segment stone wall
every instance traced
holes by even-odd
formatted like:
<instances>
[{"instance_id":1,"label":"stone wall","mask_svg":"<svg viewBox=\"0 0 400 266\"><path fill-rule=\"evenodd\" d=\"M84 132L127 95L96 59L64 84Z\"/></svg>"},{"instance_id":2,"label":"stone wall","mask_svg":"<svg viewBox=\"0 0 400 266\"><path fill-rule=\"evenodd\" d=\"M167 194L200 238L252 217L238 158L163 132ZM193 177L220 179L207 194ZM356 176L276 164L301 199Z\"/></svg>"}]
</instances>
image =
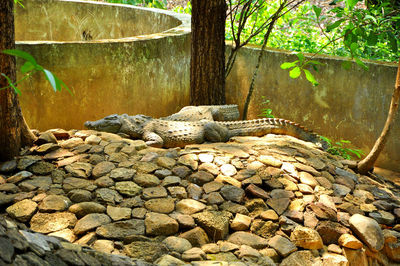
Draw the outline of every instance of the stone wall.
<instances>
[{"instance_id":1,"label":"stone wall","mask_svg":"<svg viewBox=\"0 0 400 266\"><path fill-rule=\"evenodd\" d=\"M28 82L22 83L20 87L23 93L20 98L23 112L30 127L43 130L50 128L82 128L84 121L97 119L113 113L127 113L131 114L142 113L154 116L165 116L177 111L189 102L190 25L190 16L177 14L162 10L157 10L127 6L118 7L108 4L73 1L24 1L25 9L18 9L16 17L17 39L17 48L27 51L33 55L41 65L53 72L69 86L73 95L64 90L60 93L55 93L43 76L37 74ZM75 23L78 18L86 26L81 28L94 35L95 40L84 41L68 30L67 24ZM114 18L120 25L118 33L111 25ZM105 29L102 33L96 34L98 24L104 25ZM138 31L132 28L139 21L145 22L137 26L142 31ZM85 19L88 14L97 18L97 20ZM38 37L39 41L29 41L32 37ZM35 24L43 21L43 25ZM142 33L147 35L134 36ZM40 28L44 32L39 34ZM25 30L27 35L21 34ZM47 18L44 14L50 14ZM34 17L36 22L32 22Z\"/></svg>"},{"instance_id":2,"label":"stone wall","mask_svg":"<svg viewBox=\"0 0 400 266\"><path fill-rule=\"evenodd\" d=\"M297 79L290 79L289 71L280 69L281 63L294 61L298 58L290 52L279 50L268 50L265 54L255 85L255 91L252 98L248 119L256 118L261 112L263 97L270 100L268 107L272 109L275 116L295 121L323 135L335 140L345 139L350 141L357 147L369 152L382 129L386 119L395 82L397 65L392 63L366 62L369 72L354 64L349 71L344 69L340 66L344 59L337 57L318 57L317 60L323 64L315 75L320 85L314 88L303 75ZM227 80L227 102L232 103L237 103L242 111L244 103L258 56L259 52L258 48L249 47L241 50L236 60L236 64ZM390 169L400 171L400 121L398 117L393 128L385 149L379 159L379 166Z\"/></svg>"}]
</instances>

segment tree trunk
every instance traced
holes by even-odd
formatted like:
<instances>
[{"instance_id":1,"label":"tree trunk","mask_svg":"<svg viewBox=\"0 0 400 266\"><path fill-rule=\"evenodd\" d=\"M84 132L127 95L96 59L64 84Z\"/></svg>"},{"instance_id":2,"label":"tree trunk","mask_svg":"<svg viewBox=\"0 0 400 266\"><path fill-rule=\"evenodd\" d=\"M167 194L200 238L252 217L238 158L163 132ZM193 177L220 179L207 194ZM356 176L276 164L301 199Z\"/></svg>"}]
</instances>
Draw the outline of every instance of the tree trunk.
<instances>
[{"instance_id":1,"label":"tree trunk","mask_svg":"<svg viewBox=\"0 0 400 266\"><path fill-rule=\"evenodd\" d=\"M200 105L225 104L225 32L226 4L225 0L192 0L192 30L190 86L191 88L190 99L191 105Z\"/></svg>"},{"instance_id":2,"label":"tree trunk","mask_svg":"<svg viewBox=\"0 0 400 266\"><path fill-rule=\"evenodd\" d=\"M30 145L33 143L34 137L27 126L21 112L18 99L16 94L12 88L0 90L0 161L8 160L19 154L20 148L26 145ZM7 49L14 49L15 45L14 26L14 11L13 13L14 0L0 0L0 51ZM14 57L0 53L0 72L10 77L13 82L15 82L16 76L16 63ZM7 81L4 77L0 77L0 89L9 85Z\"/></svg>"},{"instance_id":3,"label":"tree trunk","mask_svg":"<svg viewBox=\"0 0 400 266\"><path fill-rule=\"evenodd\" d=\"M393 93L389 110L386 122L380 136L378 138L369 154L361 161L357 164L358 172L362 174L365 174L372 170L375 163L380 153L383 149L387 140L389 134L394 121L395 116L397 112L399 103L400 95L400 59L399 62L394 92Z\"/></svg>"}]
</instances>

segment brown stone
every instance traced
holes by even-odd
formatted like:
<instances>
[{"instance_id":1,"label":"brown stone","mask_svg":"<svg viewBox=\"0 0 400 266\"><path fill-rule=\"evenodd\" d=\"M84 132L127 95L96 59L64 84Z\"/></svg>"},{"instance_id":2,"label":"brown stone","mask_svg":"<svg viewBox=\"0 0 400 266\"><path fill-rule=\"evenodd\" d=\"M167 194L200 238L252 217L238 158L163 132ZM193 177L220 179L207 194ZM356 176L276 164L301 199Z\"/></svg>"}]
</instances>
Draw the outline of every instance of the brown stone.
<instances>
[{"instance_id":1,"label":"brown stone","mask_svg":"<svg viewBox=\"0 0 400 266\"><path fill-rule=\"evenodd\" d=\"M339 245L347 248L354 249L359 249L363 247L363 243L357 239L357 238L352 235L348 234L344 234L340 236L338 240Z\"/></svg>"},{"instance_id":2,"label":"brown stone","mask_svg":"<svg viewBox=\"0 0 400 266\"><path fill-rule=\"evenodd\" d=\"M277 235L273 237L268 241L269 246L275 249L282 257L286 257L297 250L296 246L288 239L282 236L278 235Z\"/></svg>"},{"instance_id":3,"label":"brown stone","mask_svg":"<svg viewBox=\"0 0 400 266\"><path fill-rule=\"evenodd\" d=\"M179 235L179 237L187 239L192 245L193 246L200 247L205 244L209 243L209 239L205 231L200 227L197 227L193 229L185 232Z\"/></svg>"},{"instance_id":4,"label":"brown stone","mask_svg":"<svg viewBox=\"0 0 400 266\"><path fill-rule=\"evenodd\" d=\"M265 200L269 199L270 198L268 193L264 190L254 184L251 184L245 189L246 193L247 193L255 197L261 198Z\"/></svg>"},{"instance_id":5,"label":"brown stone","mask_svg":"<svg viewBox=\"0 0 400 266\"><path fill-rule=\"evenodd\" d=\"M316 229L321 237L325 245L332 244L338 244L338 240L341 235L346 233L350 233L349 229L336 222L328 221L320 221L317 226Z\"/></svg>"},{"instance_id":6,"label":"brown stone","mask_svg":"<svg viewBox=\"0 0 400 266\"><path fill-rule=\"evenodd\" d=\"M156 235L163 235L165 236L172 235L178 232L179 228L179 226L178 222L174 219L165 214L155 213L147 213L146 216L145 220L146 234L158 236Z\"/></svg>"},{"instance_id":7,"label":"brown stone","mask_svg":"<svg viewBox=\"0 0 400 266\"><path fill-rule=\"evenodd\" d=\"M271 208L275 210L278 215L281 215L287 208L289 206L290 200L289 198L279 198L275 199L269 199L267 202L267 203Z\"/></svg>"}]
</instances>

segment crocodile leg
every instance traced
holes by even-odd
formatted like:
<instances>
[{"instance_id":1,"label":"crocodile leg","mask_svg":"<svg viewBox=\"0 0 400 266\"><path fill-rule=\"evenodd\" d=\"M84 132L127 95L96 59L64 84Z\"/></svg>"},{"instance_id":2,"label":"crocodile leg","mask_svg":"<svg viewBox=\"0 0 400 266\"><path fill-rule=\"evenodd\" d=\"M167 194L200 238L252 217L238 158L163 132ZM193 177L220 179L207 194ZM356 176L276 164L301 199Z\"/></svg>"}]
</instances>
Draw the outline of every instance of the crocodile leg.
<instances>
[{"instance_id":1,"label":"crocodile leg","mask_svg":"<svg viewBox=\"0 0 400 266\"><path fill-rule=\"evenodd\" d=\"M146 145L154 147L159 148L163 147L164 143L163 139L157 134L154 132L147 132L145 131L143 135L143 139L146 143Z\"/></svg>"},{"instance_id":2,"label":"crocodile leg","mask_svg":"<svg viewBox=\"0 0 400 266\"><path fill-rule=\"evenodd\" d=\"M224 142L228 141L229 137L229 131L227 127L217 124L213 122L209 122L204 124L204 136L205 140L212 142Z\"/></svg>"}]
</instances>

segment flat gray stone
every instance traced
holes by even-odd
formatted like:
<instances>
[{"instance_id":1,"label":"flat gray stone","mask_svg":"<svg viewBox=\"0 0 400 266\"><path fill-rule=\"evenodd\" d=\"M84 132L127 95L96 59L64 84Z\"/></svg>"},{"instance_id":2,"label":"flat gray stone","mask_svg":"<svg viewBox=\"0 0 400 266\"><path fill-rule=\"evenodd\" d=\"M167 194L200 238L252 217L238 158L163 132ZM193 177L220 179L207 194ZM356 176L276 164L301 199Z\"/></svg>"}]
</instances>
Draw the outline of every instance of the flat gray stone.
<instances>
[{"instance_id":1,"label":"flat gray stone","mask_svg":"<svg viewBox=\"0 0 400 266\"><path fill-rule=\"evenodd\" d=\"M120 193L127 196L132 197L137 195L142 191L142 187L135 183L136 182L128 181L122 181L120 182L116 182L115 185L116 190Z\"/></svg>"},{"instance_id":2,"label":"flat gray stone","mask_svg":"<svg viewBox=\"0 0 400 266\"><path fill-rule=\"evenodd\" d=\"M279 235L276 235L268 241L269 246L275 249L281 256L286 257L291 253L295 252L297 249L297 247L288 239Z\"/></svg>"},{"instance_id":3,"label":"flat gray stone","mask_svg":"<svg viewBox=\"0 0 400 266\"><path fill-rule=\"evenodd\" d=\"M227 240L228 241L237 245L247 245L251 247L256 249L260 249L264 248L268 246L268 240L266 239L251 233L242 231L238 231L230 235Z\"/></svg>"},{"instance_id":4,"label":"flat gray stone","mask_svg":"<svg viewBox=\"0 0 400 266\"><path fill-rule=\"evenodd\" d=\"M104 213L106 210L106 208L102 205L98 203L94 202L80 202L69 207L69 211L73 213L78 217L80 218L88 214L93 213Z\"/></svg>"},{"instance_id":5,"label":"flat gray stone","mask_svg":"<svg viewBox=\"0 0 400 266\"><path fill-rule=\"evenodd\" d=\"M98 201L107 203L113 205L117 203L120 203L123 199L123 198L117 191L107 188L101 188L96 190L96 197Z\"/></svg>"},{"instance_id":6,"label":"flat gray stone","mask_svg":"<svg viewBox=\"0 0 400 266\"><path fill-rule=\"evenodd\" d=\"M235 202L240 203L243 201L245 195L245 191L242 189L235 186L230 185L226 185L222 187L220 191L221 195L227 200Z\"/></svg>"},{"instance_id":7,"label":"flat gray stone","mask_svg":"<svg viewBox=\"0 0 400 266\"><path fill-rule=\"evenodd\" d=\"M144 221L139 219L129 219L131 220L120 221L107 224L101 226L96 229L96 234L102 237L111 239L115 239L120 240L131 235L144 235L145 231L145 228Z\"/></svg>"}]
</instances>

